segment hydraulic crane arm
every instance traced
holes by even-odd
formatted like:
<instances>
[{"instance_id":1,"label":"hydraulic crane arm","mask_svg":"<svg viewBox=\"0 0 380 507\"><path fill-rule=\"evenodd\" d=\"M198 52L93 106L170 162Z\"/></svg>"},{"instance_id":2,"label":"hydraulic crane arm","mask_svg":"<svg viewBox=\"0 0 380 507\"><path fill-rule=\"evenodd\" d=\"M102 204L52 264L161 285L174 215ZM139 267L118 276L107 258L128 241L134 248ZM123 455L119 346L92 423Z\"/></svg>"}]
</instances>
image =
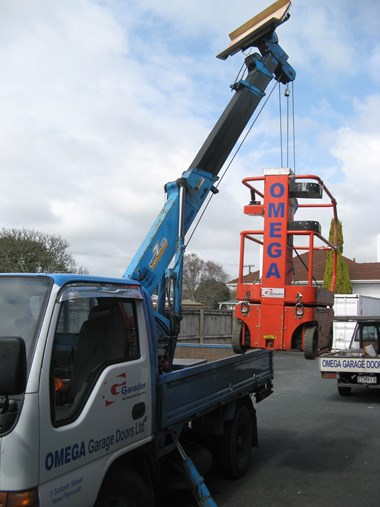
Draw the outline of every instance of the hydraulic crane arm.
<instances>
[{"instance_id":1,"label":"hydraulic crane arm","mask_svg":"<svg viewBox=\"0 0 380 507\"><path fill-rule=\"evenodd\" d=\"M261 56L256 53L246 58L245 62L248 72L247 78L239 81L231 86L236 92L208 137L190 166L204 170L214 175L218 174L265 93L265 89L273 78L285 84L295 79L295 70L287 63L288 57L279 45L275 29L289 18L289 10L291 2L287 0L279 0L230 34L231 42L227 49L219 54L218 58L225 59L241 50L246 50L252 47L256 47L260 50Z\"/></svg>"},{"instance_id":2,"label":"hydraulic crane arm","mask_svg":"<svg viewBox=\"0 0 380 507\"><path fill-rule=\"evenodd\" d=\"M173 301L169 318L169 335L178 334L181 311L182 279L182 264L185 245L185 235L210 192L216 192L214 184L222 167L261 100L269 83L273 78L282 83L287 83L295 79L295 72L287 62L288 57L279 45L277 36L274 31L277 26L287 20L290 0L278 0L277 2L231 34L232 38L230 46L218 56L223 59L236 52L253 46L259 48L260 54L254 53L246 58L247 76L233 85L234 95L188 169L179 179L165 185L165 191L168 197L165 204L125 273L124 277L139 280L151 296L159 287L159 295L164 293L164 288L170 281L172 294L166 293L166 301ZM165 308L165 295L159 303L158 313L166 319L168 312ZM174 268L168 268L175 256Z\"/></svg>"}]
</instances>

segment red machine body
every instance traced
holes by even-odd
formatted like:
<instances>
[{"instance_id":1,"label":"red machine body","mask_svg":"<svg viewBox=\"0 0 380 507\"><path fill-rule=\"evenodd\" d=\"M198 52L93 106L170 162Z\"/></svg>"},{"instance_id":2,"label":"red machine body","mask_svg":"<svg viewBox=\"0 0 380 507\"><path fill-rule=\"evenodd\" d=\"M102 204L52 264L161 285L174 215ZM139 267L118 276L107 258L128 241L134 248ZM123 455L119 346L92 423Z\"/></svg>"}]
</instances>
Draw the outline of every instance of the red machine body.
<instances>
[{"instance_id":1,"label":"red machine body","mask_svg":"<svg viewBox=\"0 0 380 507\"><path fill-rule=\"evenodd\" d=\"M331 349L332 337L331 333L333 317L334 288L336 279L338 222L336 206L336 201L319 177L312 175L294 175L290 169L272 169L264 171L264 176L245 178L242 183L251 191L251 202L244 207L244 214L262 217L264 221L264 228L259 230L248 230L241 232L239 276L236 296L239 302L235 310L235 325L233 343L236 352L243 352L249 348L260 348L285 350L303 349L306 358L313 358L320 353ZM318 221L294 221L295 213L301 213L300 208L331 208L334 227L334 244L321 235L321 227ZM315 251L328 250L333 252L333 275L330 290L322 289L315 280L313 271ZM245 265L250 264L247 254L247 244L252 242L262 247L261 277L254 283L247 283L243 271ZM294 269L294 256L302 252L308 252L307 265L308 276L306 282L297 282L297 274ZM328 200L322 198L324 192ZM316 199L323 201L315 203ZM307 203L300 202L305 199Z\"/></svg>"}]
</instances>

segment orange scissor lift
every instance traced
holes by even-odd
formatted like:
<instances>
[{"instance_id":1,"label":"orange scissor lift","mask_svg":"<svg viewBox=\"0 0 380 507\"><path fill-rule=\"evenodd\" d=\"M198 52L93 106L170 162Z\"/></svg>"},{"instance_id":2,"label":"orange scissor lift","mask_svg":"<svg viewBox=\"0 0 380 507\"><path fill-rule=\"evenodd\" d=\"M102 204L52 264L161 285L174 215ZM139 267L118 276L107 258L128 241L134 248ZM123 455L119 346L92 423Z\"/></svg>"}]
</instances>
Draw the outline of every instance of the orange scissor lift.
<instances>
[{"instance_id":1,"label":"orange scissor lift","mask_svg":"<svg viewBox=\"0 0 380 507\"><path fill-rule=\"evenodd\" d=\"M283 350L302 349L306 358L311 359L321 353L331 349L334 293L337 265L337 252L338 224L336 201L318 176L310 175L295 175L291 169L270 169L265 171L263 176L245 178L242 183L250 190L251 200L244 208L244 213L251 216L264 217L264 228L260 230L248 230L241 232L239 275L236 296L238 301L235 310L233 337L233 347L236 353L242 353L251 348L259 348ZM303 214L302 208L314 208L322 212L321 208L331 208L334 227L334 244L322 236L320 223L316 221L294 219L295 213ZM322 250L333 251L333 272L330 290L322 289L314 278L314 260L316 252ZM261 277L255 282L248 282L243 273L244 267L253 259L247 259L247 243L261 246ZM309 254L301 257L307 259L307 281L298 282L295 270L295 255L300 256L300 252Z\"/></svg>"}]
</instances>

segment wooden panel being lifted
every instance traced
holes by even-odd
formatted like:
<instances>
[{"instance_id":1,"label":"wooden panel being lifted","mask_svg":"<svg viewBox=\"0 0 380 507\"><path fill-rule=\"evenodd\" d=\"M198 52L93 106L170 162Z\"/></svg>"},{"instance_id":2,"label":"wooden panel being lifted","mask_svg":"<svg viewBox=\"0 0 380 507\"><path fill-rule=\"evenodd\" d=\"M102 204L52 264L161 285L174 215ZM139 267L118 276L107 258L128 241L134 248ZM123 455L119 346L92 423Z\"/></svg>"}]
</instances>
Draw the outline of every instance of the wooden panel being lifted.
<instances>
[{"instance_id":1,"label":"wooden panel being lifted","mask_svg":"<svg viewBox=\"0 0 380 507\"><path fill-rule=\"evenodd\" d=\"M279 0L251 19L229 34L231 41L228 47L216 56L219 58L224 60L241 50L244 50L250 47L255 46L255 42L260 39L269 32L273 31L281 24L288 19L289 15L288 12L291 4L291 0Z\"/></svg>"}]
</instances>

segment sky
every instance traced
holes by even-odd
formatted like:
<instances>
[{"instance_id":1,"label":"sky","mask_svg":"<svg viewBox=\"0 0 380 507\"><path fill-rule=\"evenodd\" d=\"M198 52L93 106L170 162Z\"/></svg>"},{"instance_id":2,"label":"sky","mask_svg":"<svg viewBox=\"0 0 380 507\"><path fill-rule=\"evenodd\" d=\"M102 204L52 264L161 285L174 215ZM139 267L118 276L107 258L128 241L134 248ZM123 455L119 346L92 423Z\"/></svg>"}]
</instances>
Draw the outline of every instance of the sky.
<instances>
[{"instance_id":1,"label":"sky","mask_svg":"<svg viewBox=\"0 0 380 507\"><path fill-rule=\"evenodd\" d=\"M272 3L268 0L181 0L0 0L0 227L33 229L65 238L77 263L95 275L122 276L165 201L164 184L177 179L188 167L231 98L231 87L246 57L241 52L224 61L214 57L229 44L228 34ZM298 174L314 174L320 177L338 202L338 215L343 225L344 255L359 262L378 261L377 239L380 234L380 36L378 26L380 3L375 0L293 0L290 19L276 30L280 43L297 74L292 90L294 101L288 109L283 87L273 92L219 186L219 194L214 197L186 249L223 266L230 278L238 276L240 230L263 226L242 212L249 198L240 181L247 176L260 176L264 168L288 165ZM327 237L330 216L314 216L308 218L320 221ZM285 132L287 108L290 112L289 153ZM279 97L281 101L283 136L280 140ZM251 261L258 268L254 252Z\"/></svg>"}]
</instances>

